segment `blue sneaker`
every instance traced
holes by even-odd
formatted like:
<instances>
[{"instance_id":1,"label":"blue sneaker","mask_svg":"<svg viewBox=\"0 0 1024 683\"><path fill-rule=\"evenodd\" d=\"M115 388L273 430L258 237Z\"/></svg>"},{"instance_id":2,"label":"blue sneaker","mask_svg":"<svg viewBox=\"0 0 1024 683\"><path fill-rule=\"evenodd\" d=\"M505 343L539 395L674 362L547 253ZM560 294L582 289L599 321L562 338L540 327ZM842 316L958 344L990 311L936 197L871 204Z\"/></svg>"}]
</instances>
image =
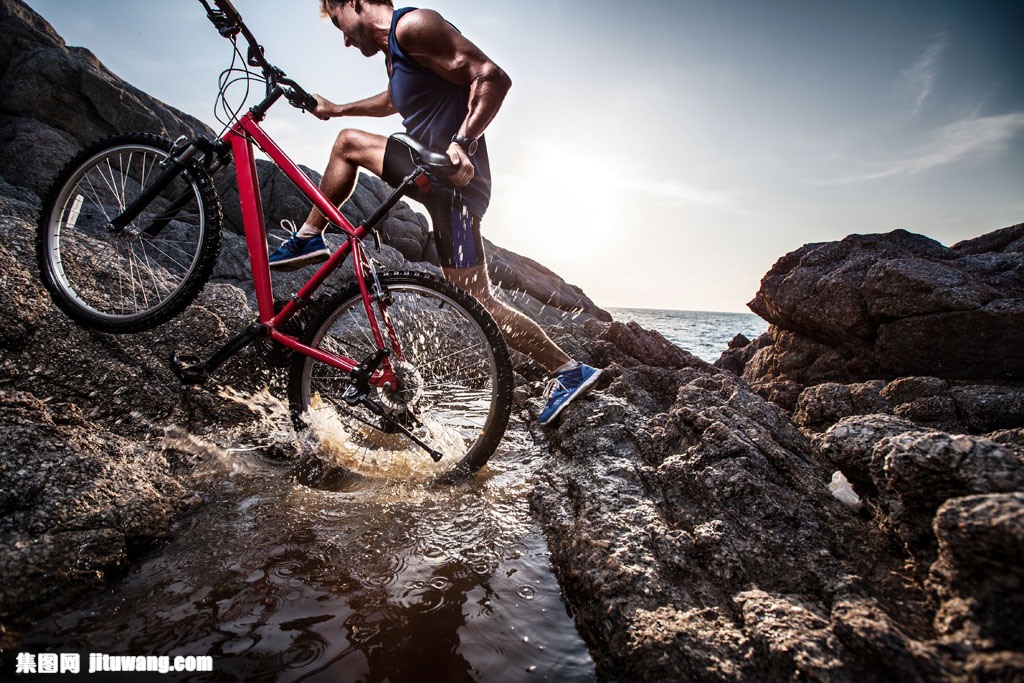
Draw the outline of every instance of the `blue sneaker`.
<instances>
[{"instance_id":1,"label":"blue sneaker","mask_svg":"<svg viewBox=\"0 0 1024 683\"><path fill-rule=\"evenodd\" d=\"M538 423L543 426L552 422L567 405L574 399L584 394L589 387L596 381L602 371L584 364L581 364L576 368L559 373L549 381L544 393L547 402L538 419Z\"/></svg>"},{"instance_id":2,"label":"blue sneaker","mask_svg":"<svg viewBox=\"0 0 1024 683\"><path fill-rule=\"evenodd\" d=\"M327 260L331 254L321 235L305 238L299 237L297 232L293 231L290 238L283 243L278 249L269 256L269 265L272 270L294 270L309 264L321 262Z\"/></svg>"}]
</instances>

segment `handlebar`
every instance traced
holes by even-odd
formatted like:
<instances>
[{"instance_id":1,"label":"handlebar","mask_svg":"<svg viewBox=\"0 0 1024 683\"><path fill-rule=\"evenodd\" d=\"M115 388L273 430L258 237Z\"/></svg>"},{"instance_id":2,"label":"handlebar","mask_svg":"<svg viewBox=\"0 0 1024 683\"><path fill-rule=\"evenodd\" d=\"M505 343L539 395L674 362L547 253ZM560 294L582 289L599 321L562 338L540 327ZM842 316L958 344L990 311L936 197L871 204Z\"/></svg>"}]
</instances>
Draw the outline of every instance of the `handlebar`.
<instances>
[{"instance_id":1,"label":"handlebar","mask_svg":"<svg viewBox=\"0 0 1024 683\"><path fill-rule=\"evenodd\" d=\"M223 37L234 40L240 33L249 45L247 61L250 65L261 69L267 81L268 93L277 87L292 106L312 112L318 107L316 98L294 81L286 76L282 70L267 61L262 47L244 23L240 14L230 0L211 0L217 9L210 6L208 0L198 0L207 9L207 16ZM446 176L452 175L457 169L447 154L424 146L413 138L402 132L393 136L406 145L427 170L434 171Z\"/></svg>"},{"instance_id":2,"label":"handlebar","mask_svg":"<svg viewBox=\"0 0 1024 683\"><path fill-rule=\"evenodd\" d=\"M217 9L212 8L207 0L199 0L207 12L207 16L223 37L234 40L239 33L248 43L247 61L249 65L260 68L267 82L268 93L276 86L283 86L282 90L289 103L297 108L312 112L317 108L317 99L293 80L285 77L285 72L272 64L266 59L263 48L245 24L239 12L229 0L211 0Z\"/></svg>"}]
</instances>

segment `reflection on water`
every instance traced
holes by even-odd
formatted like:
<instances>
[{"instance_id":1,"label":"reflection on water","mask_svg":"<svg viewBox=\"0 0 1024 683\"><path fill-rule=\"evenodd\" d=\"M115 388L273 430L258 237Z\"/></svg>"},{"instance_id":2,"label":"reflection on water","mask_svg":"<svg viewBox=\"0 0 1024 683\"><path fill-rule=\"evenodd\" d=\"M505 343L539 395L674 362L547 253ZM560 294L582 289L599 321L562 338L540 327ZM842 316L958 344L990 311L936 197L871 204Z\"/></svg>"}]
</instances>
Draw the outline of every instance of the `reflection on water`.
<instances>
[{"instance_id":1,"label":"reflection on water","mask_svg":"<svg viewBox=\"0 0 1024 683\"><path fill-rule=\"evenodd\" d=\"M213 655L214 674L191 674L190 680L231 681L441 681L594 680L594 666L572 622L550 570L544 541L528 510L527 497L539 460L511 433L504 448L472 482L456 487L429 487L423 483L365 479L341 492L312 488L296 481L290 465L273 462L245 449L225 453L191 438L176 447L205 448L206 456L193 478L208 502L179 523L169 542L88 607L40 625L21 650L44 652L81 652L84 664L90 652L142 655ZM88 680L125 680L120 672Z\"/></svg>"}]
</instances>

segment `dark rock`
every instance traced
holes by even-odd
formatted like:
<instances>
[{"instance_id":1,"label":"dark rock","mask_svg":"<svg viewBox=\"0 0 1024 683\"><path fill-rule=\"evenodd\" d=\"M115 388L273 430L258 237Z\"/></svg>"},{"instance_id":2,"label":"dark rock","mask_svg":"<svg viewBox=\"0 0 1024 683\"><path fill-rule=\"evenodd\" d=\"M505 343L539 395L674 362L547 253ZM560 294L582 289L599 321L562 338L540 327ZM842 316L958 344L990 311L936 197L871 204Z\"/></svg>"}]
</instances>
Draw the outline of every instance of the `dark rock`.
<instances>
[{"instance_id":1,"label":"dark rock","mask_svg":"<svg viewBox=\"0 0 1024 683\"><path fill-rule=\"evenodd\" d=\"M927 595L911 584L896 580L900 563L883 531L854 516L829 494L826 484L831 469L779 408L759 398L729 373L710 374L703 368L610 367L610 383L589 399L586 411L570 406L558 431L549 435L553 447L566 458L553 462L531 501L548 533L554 566L596 659L600 677L610 680L886 680L893 676L918 680L942 680L959 666L922 635L928 632ZM868 454L880 434L914 427L891 416L878 416L889 424L862 439ZM897 614L882 607L899 603L905 606ZM845 447L850 439L836 439L837 447Z\"/></svg>"},{"instance_id":2,"label":"dark rock","mask_svg":"<svg viewBox=\"0 0 1024 683\"><path fill-rule=\"evenodd\" d=\"M881 380L873 380L865 382L848 385L853 403L853 407L856 414L884 413L889 412L890 404L882 394L882 390L887 384Z\"/></svg>"},{"instance_id":3,"label":"dark rock","mask_svg":"<svg viewBox=\"0 0 1024 683\"><path fill-rule=\"evenodd\" d=\"M745 367L757 351L769 342L767 335L763 335L752 342L741 334L737 334L729 343L726 350L714 364L715 366L733 373L741 377Z\"/></svg>"},{"instance_id":4,"label":"dark rock","mask_svg":"<svg viewBox=\"0 0 1024 683\"><path fill-rule=\"evenodd\" d=\"M954 386L949 392L955 404L957 413L967 430L973 433L983 433L992 430L1018 428L1024 421L1024 387L980 385Z\"/></svg>"},{"instance_id":5,"label":"dark rock","mask_svg":"<svg viewBox=\"0 0 1024 683\"><path fill-rule=\"evenodd\" d=\"M943 504L935 518L935 533L938 539L938 559L932 567L930 584L941 602L935 618L935 628L942 638L954 647L961 642L976 643L979 651L968 659L967 671L973 680L1019 680L1024 677L1024 631L1020 627L1020 619L1024 609L1024 569L1020 560L1024 555L1024 492L954 498Z\"/></svg>"},{"instance_id":6,"label":"dark rock","mask_svg":"<svg viewBox=\"0 0 1024 683\"><path fill-rule=\"evenodd\" d=\"M1024 294L1015 299L1002 299L984 304L975 309L923 314L879 324L872 354L880 366L900 374L934 374L954 379L976 379L1021 380L1024 376L1024 354L1020 354L1021 332L1024 328Z\"/></svg>"},{"instance_id":7,"label":"dark rock","mask_svg":"<svg viewBox=\"0 0 1024 683\"><path fill-rule=\"evenodd\" d=\"M885 385L880 393L890 404L897 405L914 402L919 399L931 397L942 394L949 388L949 383L938 377L907 377L897 379Z\"/></svg>"},{"instance_id":8,"label":"dark rock","mask_svg":"<svg viewBox=\"0 0 1024 683\"><path fill-rule=\"evenodd\" d=\"M733 337L733 339L728 343L727 348L731 350L743 348L751 343L749 339L745 335L741 334L738 334Z\"/></svg>"},{"instance_id":9,"label":"dark rock","mask_svg":"<svg viewBox=\"0 0 1024 683\"><path fill-rule=\"evenodd\" d=\"M1024 253L1024 223L1014 226L995 231L982 236L959 242L951 247L952 250L961 254L984 254L993 252L1010 254L1015 253Z\"/></svg>"},{"instance_id":10,"label":"dark rock","mask_svg":"<svg viewBox=\"0 0 1024 683\"><path fill-rule=\"evenodd\" d=\"M805 386L826 382L844 383L865 381L877 378L877 372L873 365L857 353L846 348L836 347L811 339L800 333L786 330L771 326L766 334L756 342L758 349L744 367L743 378L752 384L762 384L770 382L789 381Z\"/></svg>"},{"instance_id":11,"label":"dark rock","mask_svg":"<svg viewBox=\"0 0 1024 683\"><path fill-rule=\"evenodd\" d=\"M993 441L1009 445L1014 445L1024 447L1024 429L1009 429L1007 430L999 430L986 434L985 437Z\"/></svg>"},{"instance_id":12,"label":"dark rock","mask_svg":"<svg viewBox=\"0 0 1024 683\"><path fill-rule=\"evenodd\" d=\"M923 425L930 425L938 428L947 427L956 423L957 417L955 403L951 397L942 395L925 397L893 407L893 412L897 415L911 420Z\"/></svg>"},{"instance_id":13,"label":"dark rock","mask_svg":"<svg viewBox=\"0 0 1024 683\"><path fill-rule=\"evenodd\" d=\"M881 414L849 416L839 421L823 434L814 438L817 449L845 474L848 479L858 488L868 486L875 489L870 467L873 449L878 442L887 437L910 433L922 433L923 429L908 420L896 416Z\"/></svg>"},{"instance_id":14,"label":"dark rock","mask_svg":"<svg viewBox=\"0 0 1024 683\"><path fill-rule=\"evenodd\" d=\"M36 276L21 264L34 260L34 251L30 249L27 240L4 240L0 245L0 347L15 348L22 346L31 332L35 330L49 309L49 297ZM0 210L0 235L7 235L26 228L26 224Z\"/></svg>"},{"instance_id":15,"label":"dark rock","mask_svg":"<svg viewBox=\"0 0 1024 683\"><path fill-rule=\"evenodd\" d=\"M185 489L168 476L168 468L159 451L122 439L87 422L74 404L44 404L28 394L0 389L0 469L5 483L0 493L0 539L4 550L0 555L0 616L6 624L29 613L40 615L40 609L58 602L65 602L102 583L109 572L124 567L135 546L166 534Z\"/></svg>"},{"instance_id":16,"label":"dark rock","mask_svg":"<svg viewBox=\"0 0 1024 683\"><path fill-rule=\"evenodd\" d=\"M772 402L787 410L791 411L795 410L803 387L795 382L782 380L784 381L776 381L753 383L751 386L756 393L767 400Z\"/></svg>"},{"instance_id":17,"label":"dark rock","mask_svg":"<svg viewBox=\"0 0 1024 683\"><path fill-rule=\"evenodd\" d=\"M1024 489L1024 453L997 443L964 435L954 436L936 432L916 433L911 432L884 438L877 442L872 452L870 467L871 475L879 494L879 500L904 543L919 561L921 567L926 567L934 560L935 544L932 522L939 506L949 499L967 495L1010 492Z\"/></svg>"},{"instance_id":18,"label":"dark rock","mask_svg":"<svg viewBox=\"0 0 1024 683\"><path fill-rule=\"evenodd\" d=\"M853 398L849 388L845 385L834 383L822 383L804 390L799 396L793 418L798 425L812 429L825 427L834 424L844 417L851 415L855 413Z\"/></svg>"},{"instance_id":19,"label":"dark rock","mask_svg":"<svg viewBox=\"0 0 1024 683\"><path fill-rule=\"evenodd\" d=\"M925 237L898 230L884 235L853 235L837 243L807 245L779 260L766 276L749 307L771 323L772 350L761 350L765 357L746 366L744 377L750 382L789 379L808 386L829 381L844 383L922 374L961 380L1024 380L1024 356L1019 352L1020 332L1024 327L1024 268L1017 251L1024 224L949 249Z\"/></svg>"}]
</instances>

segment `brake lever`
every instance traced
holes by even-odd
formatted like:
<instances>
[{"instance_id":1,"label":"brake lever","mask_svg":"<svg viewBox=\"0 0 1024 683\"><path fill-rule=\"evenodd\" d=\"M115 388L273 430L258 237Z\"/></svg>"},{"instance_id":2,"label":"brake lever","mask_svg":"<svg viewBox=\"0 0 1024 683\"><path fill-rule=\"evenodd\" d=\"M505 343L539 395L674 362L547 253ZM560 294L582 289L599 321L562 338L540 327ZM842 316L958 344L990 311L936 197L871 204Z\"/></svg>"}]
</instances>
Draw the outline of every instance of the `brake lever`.
<instances>
[{"instance_id":1,"label":"brake lever","mask_svg":"<svg viewBox=\"0 0 1024 683\"><path fill-rule=\"evenodd\" d=\"M266 67L267 63L265 57L265 51L263 45L249 45L247 53L247 63L253 67Z\"/></svg>"},{"instance_id":2,"label":"brake lever","mask_svg":"<svg viewBox=\"0 0 1024 683\"><path fill-rule=\"evenodd\" d=\"M286 96L290 103L295 106L311 113L316 110L318 103L315 97L308 93L291 90Z\"/></svg>"},{"instance_id":3,"label":"brake lever","mask_svg":"<svg viewBox=\"0 0 1024 683\"><path fill-rule=\"evenodd\" d=\"M218 31L222 37L233 39L237 36L241 29L240 25L234 18L230 17L220 10L210 9L207 13L208 18Z\"/></svg>"}]
</instances>

